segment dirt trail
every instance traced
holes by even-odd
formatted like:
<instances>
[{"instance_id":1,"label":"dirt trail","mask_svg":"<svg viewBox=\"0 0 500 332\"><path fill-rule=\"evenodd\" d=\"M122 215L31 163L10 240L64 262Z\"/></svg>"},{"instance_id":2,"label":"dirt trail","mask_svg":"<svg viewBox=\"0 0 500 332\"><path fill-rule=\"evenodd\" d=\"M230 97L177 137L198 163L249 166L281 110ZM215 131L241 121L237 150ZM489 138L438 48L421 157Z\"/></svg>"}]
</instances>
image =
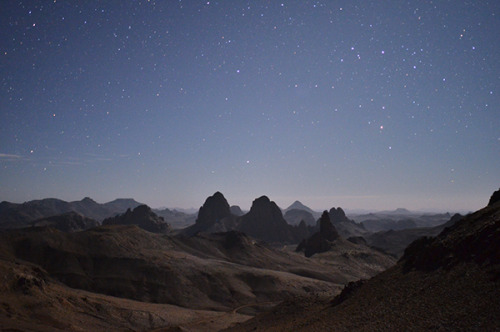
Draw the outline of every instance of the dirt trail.
<instances>
[{"instance_id":1,"label":"dirt trail","mask_svg":"<svg viewBox=\"0 0 500 332\"><path fill-rule=\"evenodd\" d=\"M235 314L240 310L247 307L257 307L267 305L276 305L280 303L282 301L275 302L277 301L267 301L269 302L264 302L249 304L243 305L233 309L232 313Z\"/></svg>"},{"instance_id":2,"label":"dirt trail","mask_svg":"<svg viewBox=\"0 0 500 332\"><path fill-rule=\"evenodd\" d=\"M276 302L266 301L268 302L252 303L243 305L235 308L229 312L221 312L220 314L212 316L200 318L200 319L173 327L166 327L153 330L155 332L168 331L170 330L195 332L200 331L217 331L228 327L233 324L245 321L252 318L252 315L242 314L238 313L241 309L253 307L276 305L282 301Z\"/></svg>"}]
</instances>

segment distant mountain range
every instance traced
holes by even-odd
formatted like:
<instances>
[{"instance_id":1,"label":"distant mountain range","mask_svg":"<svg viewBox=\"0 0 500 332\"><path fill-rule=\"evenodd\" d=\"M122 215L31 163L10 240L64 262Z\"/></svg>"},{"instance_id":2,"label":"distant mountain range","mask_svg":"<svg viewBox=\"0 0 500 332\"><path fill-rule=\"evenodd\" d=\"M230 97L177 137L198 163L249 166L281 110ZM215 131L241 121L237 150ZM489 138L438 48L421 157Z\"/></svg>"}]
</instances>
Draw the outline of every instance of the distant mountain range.
<instances>
[{"instance_id":1,"label":"distant mountain range","mask_svg":"<svg viewBox=\"0 0 500 332\"><path fill-rule=\"evenodd\" d=\"M264 195L253 202L250 211L245 213L237 206L231 206L219 191L208 198L197 214L189 214L168 208L155 210L145 207L142 216L132 210L143 204L131 199L117 199L107 203L100 204L87 197L80 201L68 202L56 199L44 199L17 204L6 202L0 203L0 228L18 228L43 225L66 231L77 231L94 227L107 219L106 224L134 224L146 230L156 232L171 232L173 229L182 234L189 236L199 233L214 233L234 230L246 233L258 240L279 244L297 244L320 230L319 213L297 201L284 210L284 214L275 203ZM331 223L342 238L372 246L397 256L401 255L404 248L418 236L438 234L439 227L451 219L450 214L417 214L404 209L352 216L354 220L347 217L341 207L328 210Z\"/></svg>"},{"instance_id":2,"label":"distant mountain range","mask_svg":"<svg viewBox=\"0 0 500 332\"><path fill-rule=\"evenodd\" d=\"M136 207L142 204L132 199L117 199L108 203L100 204L87 197L79 201L67 202L62 200L51 198L30 201L20 204L12 203L4 201L0 203L0 228L17 228L27 226L29 223L38 219L50 217L70 212L75 212L92 219L96 220L100 222L106 218L125 212L127 209Z\"/></svg>"}]
</instances>

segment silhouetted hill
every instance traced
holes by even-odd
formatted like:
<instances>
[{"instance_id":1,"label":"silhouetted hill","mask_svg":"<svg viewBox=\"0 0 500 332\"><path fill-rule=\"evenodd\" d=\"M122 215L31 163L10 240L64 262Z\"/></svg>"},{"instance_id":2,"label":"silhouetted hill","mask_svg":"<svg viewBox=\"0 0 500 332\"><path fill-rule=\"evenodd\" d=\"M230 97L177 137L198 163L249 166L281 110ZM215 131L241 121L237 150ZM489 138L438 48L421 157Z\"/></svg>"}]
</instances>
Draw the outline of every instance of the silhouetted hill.
<instances>
[{"instance_id":1,"label":"silhouetted hill","mask_svg":"<svg viewBox=\"0 0 500 332\"><path fill-rule=\"evenodd\" d=\"M163 218L158 216L146 205L140 205L133 210L128 209L125 213L117 216L105 219L102 223L104 225L135 225L147 231L155 233L167 233L171 231L170 225L165 222Z\"/></svg>"},{"instance_id":2,"label":"silhouetted hill","mask_svg":"<svg viewBox=\"0 0 500 332\"><path fill-rule=\"evenodd\" d=\"M227 217L231 216L230 207L227 201L224 196L220 192L216 192L213 196L208 197L203 206L200 208L196 222L196 224L202 225L204 227L208 227L212 226L221 220Z\"/></svg>"},{"instance_id":3,"label":"silhouetted hill","mask_svg":"<svg viewBox=\"0 0 500 332\"><path fill-rule=\"evenodd\" d=\"M36 227L49 227L57 229L61 231L68 232L73 232L80 231L96 227L100 225L97 221L86 217L78 213L72 211L60 215L44 218L31 222L31 226Z\"/></svg>"},{"instance_id":4,"label":"silhouetted hill","mask_svg":"<svg viewBox=\"0 0 500 332\"><path fill-rule=\"evenodd\" d=\"M213 196L208 197L202 207L200 207L195 224L182 231L182 233L189 236L201 232L215 233L216 232L222 232L235 229L236 227L235 221L236 217L232 215L229 204L221 192L216 192Z\"/></svg>"},{"instance_id":5,"label":"silhouetted hill","mask_svg":"<svg viewBox=\"0 0 500 332\"><path fill-rule=\"evenodd\" d=\"M500 331L500 308L498 301L500 294L500 201L458 221L453 225L444 229L438 236L421 238L408 246L403 257L396 266L368 280L348 284L339 296L328 303L311 297L286 301L269 312L259 315L253 319L228 330L235 331L270 330L275 331L375 331L380 330L403 331L421 331L432 330L455 331Z\"/></svg>"},{"instance_id":6,"label":"silhouetted hill","mask_svg":"<svg viewBox=\"0 0 500 332\"><path fill-rule=\"evenodd\" d=\"M29 222L46 217L57 215L72 211L71 204L61 200L50 198L40 200L35 200L19 204L7 202L2 202L0 205L0 228L14 228L25 227Z\"/></svg>"},{"instance_id":7,"label":"silhouetted hill","mask_svg":"<svg viewBox=\"0 0 500 332\"><path fill-rule=\"evenodd\" d=\"M103 204L103 206L107 209L113 211L117 211L122 212L127 210L128 209L133 209L137 207L142 204L138 202L131 198L120 198Z\"/></svg>"},{"instance_id":8,"label":"silhouetted hill","mask_svg":"<svg viewBox=\"0 0 500 332\"><path fill-rule=\"evenodd\" d=\"M87 197L80 201L68 202L62 200L51 198L30 201L20 204L5 202L0 203L0 228L17 228L26 227L29 223L38 219L59 215L72 211L81 214L86 217L99 221L117 214L125 212L127 208L134 208L141 204L130 199L122 200L117 200L104 204L100 204Z\"/></svg>"},{"instance_id":9,"label":"silhouetted hill","mask_svg":"<svg viewBox=\"0 0 500 332\"><path fill-rule=\"evenodd\" d=\"M265 195L253 201L250 211L246 214L239 218L238 230L247 234L257 239L272 243L274 242L285 243L293 243L297 241L290 225L285 220L279 207Z\"/></svg>"},{"instance_id":10,"label":"silhouetted hill","mask_svg":"<svg viewBox=\"0 0 500 332\"><path fill-rule=\"evenodd\" d=\"M312 214L314 218L314 219L318 219L321 215L321 213L313 210L310 208L306 206L299 201L297 200L288 207L282 211L285 213L291 210L301 210L306 211Z\"/></svg>"}]
</instances>

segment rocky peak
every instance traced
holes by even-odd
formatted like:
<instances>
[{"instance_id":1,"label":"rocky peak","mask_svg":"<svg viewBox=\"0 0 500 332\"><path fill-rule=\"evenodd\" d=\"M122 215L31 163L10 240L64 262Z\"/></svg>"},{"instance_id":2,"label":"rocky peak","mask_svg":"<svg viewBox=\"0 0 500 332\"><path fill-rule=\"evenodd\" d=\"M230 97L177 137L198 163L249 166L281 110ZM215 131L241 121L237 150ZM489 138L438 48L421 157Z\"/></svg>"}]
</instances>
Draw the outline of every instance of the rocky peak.
<instances>
[{"instance_id":1,"label":"rocky peak","mask_svg":"<svg viewBox=\"0 0 500 332\"><path fill-rule=\"evenodd\" d=\"M322 215L319 222L320 226L320 233L323 238L329 241L333 241L339 237L339 235L337 231L331 222L330 219L329 213L325 210Z\"/></svg>"},{"instance_id":2,"label":"rocky peak","mask_svg":"<svg viewBox=\"0 0 500 332\"><path fill-rule=\"evenodd\" d=\"M204 204L199 210L198 217L195 223L201 225L208 227L215 224L221 220L227 217L231 216L230 206L225 198L222 193L216 192L215 194L207 198Z\"/></svg>"},{"instance_id":3,"label":"rocky peak","mask_svg":"<svg viewBox=\"0 0 500 332\"><path fill-rule=\"evenodd\" d=\"M488 205L488 206L492 206L496 203L500 201L500 189L496 191L495 191L490 198Z\"/></svg>"},{"instance_id":4,"label":"rocky peak","mask_svg":"<svg viewBox=\"0 0 500 332\"><path fill-rule=\"evenodd\" d=\"M86 197L81 200L82 203L91 204L96 204L98 203L89 197Z\"/></svg>"},{"instance_id":5,"label":"rocky peak","mask_svg":"<svg viewBox=\"0 0 500 332\"><path fill-rule=\"evenodd\" d=\"M291 204L288 208L285 209L285 212L295 209L296 210L300 210L309 212L312 214L316 213L310 208L301 203L300 201L296 200L295 202Z\"/></svg>"},{"instance_id":6,"label":"rocky peak","mask_svg":"<svg viewBox=\"0 0 500 332\"><path fill-rule=\"evenodd\" d=\"M140 205L131 211L130 208L127 211L127 213L131 213L133 217L146 217L155 215L156 216L149 206L145 205Z\"/></svg>"},{"instance_id":7,"label":"rocky peak","mask_svg":"<svg viewBox=\"0 0 500 332\"><path fill-rule=\"evenodd\" d=\"M254 218L258 222L262 222L268 224L284 225L288 225L284 219L281 210L274 201L270 201L270 199L266 196L262 196L254 200L248 215Z\"/></svg>"},{"instance_id":8,"label":"rocky peak","mask_svg":"<svg viewBox=\"0 0 500 332\"><path fill-rule=\"evenodd\" d=\"M290 227L283 217L281 210L276 203L272 201L266 196L261 196L253 201L250 211L248 213L241 217L241 221L239 226L239 230L258 239L270 242L292 242L295 240Z\"/></svg>"},{"instance_id":9,"label":"rocky peak","mask_svg":"<svg viewBox=\"0 0 500 332\"><path fill-rule=\"evenodd\" d=\"M269 206L272 203L268 197L264 195L254 200L252 204L251 210L254 209L258 209L260 208Z\"/></svg>"},{"instance_id":10,"label":"rocky peak","mask_svg":"<svg viewBox=\"0 0 500 332\"><path fill-rule=\"evenodd\" d=\"M332 223L337 223L344 222L348 221L348 218L347 218L345 213L341 207L337 207L339 208L334 208L330 209L329 213L330 217Z\"/></svg>"}]
</instances>

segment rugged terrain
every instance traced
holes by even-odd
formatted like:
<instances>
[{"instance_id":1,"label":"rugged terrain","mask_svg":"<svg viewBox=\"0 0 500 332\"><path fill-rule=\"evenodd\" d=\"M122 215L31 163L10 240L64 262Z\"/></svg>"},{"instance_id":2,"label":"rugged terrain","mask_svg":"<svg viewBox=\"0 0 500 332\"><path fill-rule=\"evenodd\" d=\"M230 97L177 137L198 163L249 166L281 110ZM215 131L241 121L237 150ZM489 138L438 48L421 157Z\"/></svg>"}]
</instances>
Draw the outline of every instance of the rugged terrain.
<instances>
[{"instance_id":1,"label":"rugged terrain","mask_svg":"<svg viewBox=\"0 0 500 332\"><path fill-rule=\"evenodd\" d=\"M436 236L446 228L451 226L463 217L459 214L456 214L449 219L446 223L432 227L413 228L397 230L382 231L374 233L368 233L364 235L367 244L373 248L377 248L398 258L399 258L403 255L404 251L409 244L421 237L425 237Z\"/></svg>"},{"instance_id":2,"label":"rugged terrain","mask_svg":"<svg viewBox=\"0 0 500 332\"><path fill-rule=\"evenodd\" d=\"M200 209L194 224L182 230L172 231L168 223L147 206L138 204L104 220L102 225L75 210L98 216L137 202L130 200L118 200L102 205L88 199L70 203L52 199L16 204L2 202L0 224L13 229L0 231L0 269L4 280L0 302L0 327L26 330L159 330L217 331L229 327L239 330L308 330L343 329L370 330L391 327L402 330L418 316L426 319L414 329L471 327L450 323L463 311L461 306L449 306L448 301L467 301L476 307L468 310L478 316L480 326L491 327L492 302L498 285L498 269L492 262L499 250L490 239L498 239L497 227L499 204L493 198L488 208L464 219L474 221L464 224L459 215L443 225L372 233L345 215L341 208L331 208L313 225L310 209L297 202L285 210L296 225L289 225L277 205L265 196L255 199L247 214L229 204L220 192L209 197ZM408 243L421 235L435 235L441 232L437 239L427 238L412 243L396 267L395 259L383 251L399 257ZM442 217L426 216L411 225L434 225ZM193 218L167 209L161 211L181 224L183 218ZM431 318L427 306L441 315L436 323ZM481 223L485 216L494 222L488 227ZM404 211L398 210L392 217L397 221ZM488 243L487 256L481 243ZM468 247L476 248L467 257ZM478 240L470 240L479 232ZM375 250L368 245L384 249Z\"/></svg>"},{"instance_id":3,"label":"rugged terrain","mask_svg":"<svg viewBox=\"0 0 500 332\"><path fill-rule=\"evenodd\" d=\"M500 202L495 201L485 208L460 220L450 227L445 229L436 237L423 238L412 243L406 250L404 255L397 265L369 280L349 284L340 295L328 301L311 298L293 299L285 302L270 311L232 328L231 331L323 331L327 330L344 331L370 331L381 330L402 331L442 330L455 331L496 331L500 329Z\"/></svg>"},{"instance_id":4,"label":"rugged terrain","mask_svg":"<svg viewBox=\"0 0 500 332\"><path fill-rule=\"evenodd\" d=\"M36 220L63 214L70 212L74 212L100 222L104 219L126 211L127 209L136 207L141 204L132 199L117 199L108 203L100 204L87 197L79 201L68 202L58 199L50 198L39 200L35 200L19 204L4 201L0 203L0 229L27 227L30 223Z\"/></svg>"},{"instance_id":5,"label":"rugged terrain","mask_svg":"<svg viewBox=\"0 0 500 332\"><path fill-rule=\"evenodd\" d=\"M171 326L203 325L201 329L218 330L233 322L249 319L241 313L253 314L291 297L304 296L330 297L338 293L346 282L371 276L394 264L394 260L365 246L340 241L335 251L310 259L289 250L275 249L236 231L210 234L200 234L189 237L150 233L136 226L109 225L72 233L62 232L52 228L42 227L3 231L0 234L0 267L4 270L5 290L1 298L0 317L3 326L24 326L28 329L61 329L86 329L87 324L103 330L112 325L125 329L147 329ZM219 317L210 324L206 325L210 317Z\"/></svg>"},{"instance_id":6,"label":"rugged terrain","mask_svg":"<svg viewBox=\"0 0 500 332\"><path fill-rule=\"evenodd\" d=\"M5 331L136 331L173 328L184 329L191 331L217 331L228 326L232 323L246 320L252 317L235 311L225 312L202 310L197 310L166 304L158 304L136 301L70 288L50 277L46 271L35 265L25 262L0 259L0 273L3 279L0 285L0 330Z\"/></svg>"}]
</instances>

